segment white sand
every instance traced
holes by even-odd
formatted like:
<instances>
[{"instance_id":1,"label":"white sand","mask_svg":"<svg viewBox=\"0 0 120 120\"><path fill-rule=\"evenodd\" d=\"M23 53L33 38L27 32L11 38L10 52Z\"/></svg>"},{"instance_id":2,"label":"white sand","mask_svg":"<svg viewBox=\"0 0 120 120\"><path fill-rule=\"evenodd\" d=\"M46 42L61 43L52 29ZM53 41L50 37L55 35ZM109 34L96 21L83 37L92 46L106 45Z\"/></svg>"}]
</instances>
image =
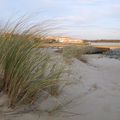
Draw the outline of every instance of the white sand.
<instances>
[{"instance_id":1,"label":"white sand","mask_svg":"<svg viewBox=\"0 0 120 120\"><path fill-rule=\"evenodd\" d=\"M71 65L67 65L66 69L69 70L69 74L64 74L64 79L69 81L71 83L70 84L66 86L63 90L61 94L57 99L52 97L42 103L39 107L44 110L50 110L52 109L59 104L63 104L72 100L69 104L66 104L53 114L37 112L26 113L12 116L8 115L4 116L4 114L0 113L0 120L120 120L120 61L117 60L104 57L100 57L100 55L90 55L85 57L88 59L88 64L80 62L79 60L75 59ZM0 110L2 109L0 106Z\"/></svg>"}]
</instances>

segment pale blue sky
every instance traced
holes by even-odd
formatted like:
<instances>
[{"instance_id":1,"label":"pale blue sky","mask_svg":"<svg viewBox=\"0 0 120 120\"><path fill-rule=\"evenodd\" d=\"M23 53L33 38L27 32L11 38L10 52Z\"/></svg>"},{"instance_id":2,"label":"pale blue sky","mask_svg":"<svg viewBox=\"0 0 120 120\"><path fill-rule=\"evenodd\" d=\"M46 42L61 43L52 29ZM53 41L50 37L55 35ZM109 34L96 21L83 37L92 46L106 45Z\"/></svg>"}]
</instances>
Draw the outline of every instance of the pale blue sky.
<instances>
[{"instance_id":1,"label":"pale blue sky","mask_svg":"<svg viewBox=\"0 0 120 120\"><path fill-rule=\"evenodd\" d=\"M62 26L58 32L74 37L78 37L84 39L120 39L120 0L0 0L0 20L5 20L11 16L11 15L18 16L26 13L30 14L31 13L39 13L39 17L35 18L38 20L44 20L48 19L52 20L56 20L58 25Z\"/></svg>"}]
</instances>

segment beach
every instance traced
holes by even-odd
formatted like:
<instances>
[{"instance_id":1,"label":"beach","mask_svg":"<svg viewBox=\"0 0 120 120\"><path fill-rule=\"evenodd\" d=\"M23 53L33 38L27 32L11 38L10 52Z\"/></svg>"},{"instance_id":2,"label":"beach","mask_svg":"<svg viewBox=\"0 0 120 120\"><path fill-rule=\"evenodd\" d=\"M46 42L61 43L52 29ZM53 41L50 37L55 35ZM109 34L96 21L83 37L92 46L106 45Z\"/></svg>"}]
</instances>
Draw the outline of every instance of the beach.
<instances>
[{"instance_id":1,"label":"beach","mask_svg":"<svg viewBox=\"0 0 120 120\"><path fill-rule=\"evenodd\" d=\"M120 67L120 61L116 59L107 58L107 57L100 54L98 55L86 55L85 58L87 59L87 63L84 63L74 58L70 64L64 63L66 68L65 68L67 72L62 76L62 79L67 81L67 84L61 90L61 94L57 97L49 97L39 105L39 107L38 111L22 112L16 114L14 110L14 112L7 113L5 112L7 108L5 110L5 106L1 106L4 102L5 97L1 96L0 99L0 120L23 120L21 119L28 120L60 120L119 120L120 118L120 78L120 73L119 75ZM55 53L56 57L56 59L58 59L62 61L61 55Z\"/></svg>"}]
</instances>

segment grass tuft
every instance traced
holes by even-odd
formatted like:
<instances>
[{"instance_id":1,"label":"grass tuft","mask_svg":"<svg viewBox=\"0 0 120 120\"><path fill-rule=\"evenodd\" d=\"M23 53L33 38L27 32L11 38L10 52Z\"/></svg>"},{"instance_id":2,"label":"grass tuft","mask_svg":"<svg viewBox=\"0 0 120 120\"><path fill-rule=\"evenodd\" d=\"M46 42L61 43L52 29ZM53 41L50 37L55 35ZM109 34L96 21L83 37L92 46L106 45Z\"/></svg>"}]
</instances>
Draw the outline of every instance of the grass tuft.
<instances>
[{"instance_id":1,"label":"grass tuft","mask_svg":"<svg viewBox=\"0 0 120 120\"><path fill-rule=\"evenodd\" d=\"M49 69L50 54L49 56L43 49L38 48L39 44L40 43L35 41L38 33L40 33L39 36L39 40L43 40L44 35L44 31L36 29L36 25L31 26L29 27L25 27L26 25L24 21L20 20L14 25L10 26L10 22L7 23L0 32L0 73L1 77L0 81L4 82L3 83L0 87L1 87L1 90L5 92L8 96L9 97L9 101L8 105L13 108L17 106L22 104L29 105L34 103L38 97L39 93L43 91L47 91L51 94L53 95L58 93L58 86L59 78L62 72L62 68L57 68L56 64L52 65Z\"/></svg>"},{"instance_id":2,"label":"grass tuft","mask_svg":"<svg viewBox=\"0 0 120 120\"><path fill-rule=\"evenodd\" d=\"M63 49L63 56L66 62L67 61L69 63L70 63L72 58L76 58L80 60L81 60L83 53L83 49L82 51L81 47L73 46L65 46Z\"/></svg>"},{"instance_id":3,"label":"grass tuft","mask_svg":"<svg viewBox=\"0 0 120 120\"><path fill-rule=\"evenodd\" d=\"M63 52L63 56L66 62L67 61L69 64L71 62L72 58L76 58L85 63L87 62L86 58L82 55L89 54L93 54L102 53L103 51L95 47L86 45L77 46L75 45L69 45L71 46L67 46L63 47L62 52Z\"/></svg>"}]
</instances>

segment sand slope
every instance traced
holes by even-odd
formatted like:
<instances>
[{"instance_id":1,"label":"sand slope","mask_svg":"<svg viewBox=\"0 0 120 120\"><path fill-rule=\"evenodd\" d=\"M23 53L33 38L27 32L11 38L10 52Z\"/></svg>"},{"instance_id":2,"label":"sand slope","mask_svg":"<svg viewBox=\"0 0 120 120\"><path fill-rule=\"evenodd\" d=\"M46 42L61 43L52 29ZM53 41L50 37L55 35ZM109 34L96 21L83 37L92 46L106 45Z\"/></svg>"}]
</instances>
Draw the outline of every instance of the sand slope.
<instances>
[{"instance_id":1,"label":"sand slope","mask_svg":"<svg viewBox=\"0 0 120 120\"><path fill-rule=\"evenodd\" d=\"M62 104L66 102L67 101L72 101L68 104L66 104L53 114L36 112L27 113L11 116L6 116L6 117L1 115L0 120L23 120L21 119L28 120L120 120L120 61L117 60L104 57L100 57L99 55L89 55L88 57L87 55L88 62L87 64L75 59L74 60L71 65L66 65L66 69L69 70L69 74L64 74L64 79L68 80L70 83L63 90L59 98L56 99L58 99L57 103L61 103ZM47 109L52 104L56 104L51 99L42 103L41 108Z\"/></svg>"}]
</instances>

